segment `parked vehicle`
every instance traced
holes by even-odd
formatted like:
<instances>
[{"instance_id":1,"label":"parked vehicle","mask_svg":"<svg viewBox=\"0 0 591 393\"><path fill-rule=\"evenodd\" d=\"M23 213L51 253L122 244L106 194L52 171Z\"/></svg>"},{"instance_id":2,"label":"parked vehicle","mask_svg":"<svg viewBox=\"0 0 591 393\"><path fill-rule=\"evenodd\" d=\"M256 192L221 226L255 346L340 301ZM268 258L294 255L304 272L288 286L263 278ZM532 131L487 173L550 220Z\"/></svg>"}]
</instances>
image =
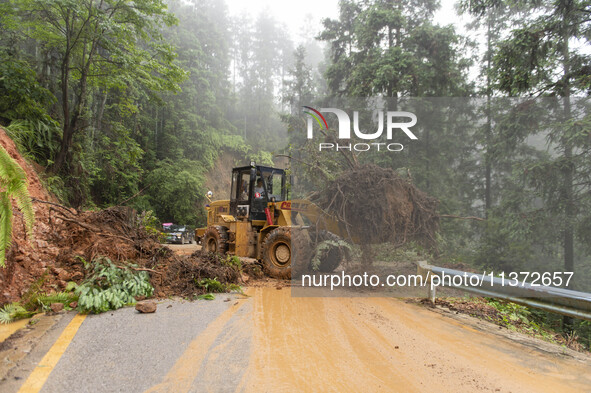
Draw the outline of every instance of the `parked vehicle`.
<instances>
[{"instance_id":1,"label":"parked vehicle","mask_svg":"<svg viewBox=\"0 0 591 393\"><path fill-rule=\"evenodd\" d=\"M172 223L164 223L163 226L163 230L166 235L166 242L169 243L184 244L188 244L192 242L193 238L193 232L188 226L180 225L176 225Z\"/></svg>"}]
</instances>

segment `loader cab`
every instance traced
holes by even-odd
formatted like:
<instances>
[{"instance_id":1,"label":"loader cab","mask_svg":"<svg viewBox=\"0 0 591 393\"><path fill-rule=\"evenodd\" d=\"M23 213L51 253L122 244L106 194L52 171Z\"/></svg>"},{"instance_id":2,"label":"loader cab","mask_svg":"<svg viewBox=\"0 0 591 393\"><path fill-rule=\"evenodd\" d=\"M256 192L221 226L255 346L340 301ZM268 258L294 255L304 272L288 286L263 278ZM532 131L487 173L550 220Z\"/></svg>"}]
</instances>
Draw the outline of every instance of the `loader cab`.
<instances>
[{"instance_id":1,"label":"loader cab","mask_svg":"<svg viewBox=\"0 0 591 393\"><path fill-rule=\"evenodd\" d=\"M265 212L268 202L273 200L277 202L287 200L286 181L286 175L284 170L275 168L256 165L253 162L250 166L234 168L232 171L232 183L230 201L230 214L241 220L247 219L251 221L266 220Z\"/></svg>"}]
</instances>

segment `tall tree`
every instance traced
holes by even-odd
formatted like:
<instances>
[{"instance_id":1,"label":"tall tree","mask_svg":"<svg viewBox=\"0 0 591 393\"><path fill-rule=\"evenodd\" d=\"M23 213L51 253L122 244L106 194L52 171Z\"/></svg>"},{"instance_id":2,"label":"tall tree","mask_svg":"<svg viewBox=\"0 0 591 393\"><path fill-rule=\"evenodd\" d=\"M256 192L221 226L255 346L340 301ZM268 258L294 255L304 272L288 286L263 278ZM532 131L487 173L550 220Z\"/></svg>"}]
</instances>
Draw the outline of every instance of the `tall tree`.
<instances>
[{"instance_id":1,"label":"tall tree","mask_svg":"<svg viewBox=\"0 0 591 393\"><path fill-rule=\"evenodd\" d=\"M380 95L386 97L398 97L403 95L422 96L437 96L462 95L466 93L466 85L461 83L463 74L468 64L464 58L461 50L462 38L456 34L451 26L443 27L432 24L433 15L439 5L438 1L428 0L401 2L389 0L357 1L348 0L339 2L339 20L324 19L324 29L318 37L322 40L330 42L331 59L332 63L328 68L326 77L333 94L341 95L360 96Z\"/></svg>"},{"instance_id":2,"label":"tall tree","mask_svg":"<svg viewBox=\"0 0 591 393\"><path fill-rule=\"evenodd\" d=\"M61 117L63 132L60 149L52 166L54 173L61 170L71 161L71 151L74 135L88 127L88 102L91 89L95 87L125 89L132 83L155 91L178 90L178 83L183 77L183 72L174 62L174 52L172 47L163 41L159 29L163 26L171 26L176 20L167 11L163 0L140 0L133 3L113 0L25 0L13 2L14 7L20 10L21 28L26 35L42 43L44 50L53 55L59 66L59 77Z\"/></svg>"},{"instance_id":3,"label":"tall tree","mask_svg":"<svg viewBox=\"0 0 591 393\"><path fill-rule=\"evenodd\" d=\"M390 110L395 108L397 99L403 97L427 97L466 96L471 92L471 86L467 81L467 70L471 63L464 50L471 44L455 32L452 26L439 26L432 23L434 13L440 4L434 0L403 2L386 0L358 1L348 0L339 2L339 19L324 19L324 29L318 37L330 43L330 63L325 74L331 95L335 96L384 97ZM431 132L431 127L423 127L420 146L414 149L412 157L405 155L391 155L389 165L395 167L408 166L412 163L413 168L422 168L415 178L423 188L430 192L435 192L444 177L437 172L445 166L436 159L446 160L441 148L441 142L445 145L456 138L451 129L448 134ZM463 137L464 144L469 138Z\"/></svg>"},{"instance_id":4,"label":"tall tree","mask_svg":"<svg viewBox=\"0 0 591 393\"><path fill-rule=\"evenodd\" d=\"M528 4L527 17L521 22L521 26L513 30L508 38L502 41L494 58L494 64L497 75L496 81L498 89L512 95L526 93L542 96L557 96L561 98L553 110L554 120L561 125L552 128L548 135L549 146L555 153L545 161L531 166L531 179L546 202L546 210L560 216L564 267L565 271L575 271L575 233L580 222L588 219L589 196L591 168L590 164L591 150L588 140L588 116L579 99L578 111L573 110L573 93L588 93L590 85L588 76L591 65L591 57L572 43L578 42L588 45L591 31L591 5L590 1L570 0L546 0Z\"/></svg>"},{"instance_id":5,"label":"tall tree","mask_svg":"<svg viewBox=\"0 0 591 393\"><path fill-rule=\"evenodd\" d=\"M301 110L301 106L309 104L314 97L315 89L313 80L311 67L306 62L307 51L303 45L299 45L294 52L294 64L288 71L284 83L286 88L282 96L283 102L287 104L289 108L289 113L292 115L298 114Z\"/></svg>"},{"instance_id":6,"label":"tall tree","mask_svg":"<svg viewBox=\"0 0 591 393\"><path fill-rule=\"evenodd\" d=\"M478 93L487 99L483 107L486 121L479 139L483 147L484 165L484 190L483 194L484 206L484 214L487 219L493 204L493 147L494 142L492 114L492 105L494 90L492 79L493 75L492 60L496 43L500 40L502 35L509 27L509 19L505 17L512 10L507 1L501 0L462 0L459 4L460 13L467 13L474 17L473 22L467 26L472 30L482 30L485 36L484 51L480 69L480 84Z\"/></svg>"},{"instance_id":7,"label":"tall tree","mask_svg":"<svg viewBox=\"0 0 591 393\"><path fill-rule=\"evenodd\" d=\"M235 33L233 53L234 88L236 92L237 104L233 119L235 125L241 132L247 142L254 140L260 141L259 146L268 149L278 149L284 147L286 136L283 132L278 114L281 103L280 97L284 78L292 63L291 56L293 51L292 43L282 26L274 19L267 14L261 13L253 23L248 17L242 16L233 23L237 26Z\"/></svg>"}]
</instances>

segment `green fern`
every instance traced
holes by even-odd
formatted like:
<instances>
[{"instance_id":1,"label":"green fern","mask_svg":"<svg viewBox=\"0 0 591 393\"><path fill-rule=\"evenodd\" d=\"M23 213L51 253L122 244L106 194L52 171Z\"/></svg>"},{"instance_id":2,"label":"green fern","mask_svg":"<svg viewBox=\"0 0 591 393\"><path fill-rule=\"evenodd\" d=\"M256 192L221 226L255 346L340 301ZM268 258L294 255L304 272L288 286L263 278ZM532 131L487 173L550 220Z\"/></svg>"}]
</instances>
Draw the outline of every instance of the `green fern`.
<instances>
[{"instance_id":1,"label":"green fern","mask_svg":"<svg viewBox=\"0 0 591 393\"><path fill-rule=\"evenodd\" d=\"M0 146L0 251L0 267L5 267L5 261L6 251L10 246L12 242L12 199L14 199L18 208L23 213L26 231L29 240L33 240L33 235L34 213L31 199L28 192L26 175L24 171L2 146Z\"/></svg>"},{"instance_id":2,"label":"green fern","mask_svg":"<svg viewBox=\"0 0 591 393\"><path fill-rule=\"evenodd\" d=\"M74 291L78 288L78 284L77 283L73 281L69 281L66 286L64 290L66 292L70 292Z\"/></svg>"},{"instance_id":3,"label":"green fern","mask_svg":"<svg viewBox=\"0 0 591 393\"><path fill-rule=\"evenodd\" d=\"M54 303L61 303L66 306L75 301L78 301L78 297L76 294L67 292L57 292L55 293L39 295L36 300L42 309L46 310Z\"/></svg>"},{"instance_id":4,"label":"green fern","mask_svg":"<svg viewBox=\"0 0 591 393\"><path fill-rule=\"evenodd\" d=\"M61 128L57 122L48 117L41 120L13 120L9 126L5 128L6 132L17 145L22 155L46 167L50 163L60 149L61 132Z\"/></svg>"},{"instance_id":5,"label":"green fern","mask_svg":"<svg viewBox=\"0 0 591 393\"><path fill-rule=\"evenodd\" d=\"M0 310L0 323L7 324L15 321L19 319L28 318L36 313L28 311L18 303L10 303L12 304L7 304L2 308Z\"/></svg>"},{"instance_id":6,"label":"green fern","mask_svg":"<svg viewBox=\"0 0 591 393\"><path fill-rule=\"evenodd\" d=\"M201 287L203 287L206 291L211 292L221 293L226 291L224 284L217 280L217 278L212 279L208 278L204 278L196 283Z\"/></svg>"}]
</instances>

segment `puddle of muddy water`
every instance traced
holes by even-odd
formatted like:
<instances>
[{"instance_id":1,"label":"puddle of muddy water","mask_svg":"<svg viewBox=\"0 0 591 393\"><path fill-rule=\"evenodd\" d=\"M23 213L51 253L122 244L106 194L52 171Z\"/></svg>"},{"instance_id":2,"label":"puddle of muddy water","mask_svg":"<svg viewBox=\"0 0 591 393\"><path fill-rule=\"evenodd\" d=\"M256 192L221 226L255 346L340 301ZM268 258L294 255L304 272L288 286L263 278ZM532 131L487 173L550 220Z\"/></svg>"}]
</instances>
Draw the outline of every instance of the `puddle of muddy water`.
<instances>
[{"instance_id":1,"label":"puddle of muddy water","mask_svg":"<svg viewBox=\"0 0 591 393\"><path fill-rule=\"evenodd\" d=\"M4 342L10 336L22 328L26 327L30 320L30 318L22 319L9 324L0 324L0 343Z\"/></svg>"}]
</instances>

